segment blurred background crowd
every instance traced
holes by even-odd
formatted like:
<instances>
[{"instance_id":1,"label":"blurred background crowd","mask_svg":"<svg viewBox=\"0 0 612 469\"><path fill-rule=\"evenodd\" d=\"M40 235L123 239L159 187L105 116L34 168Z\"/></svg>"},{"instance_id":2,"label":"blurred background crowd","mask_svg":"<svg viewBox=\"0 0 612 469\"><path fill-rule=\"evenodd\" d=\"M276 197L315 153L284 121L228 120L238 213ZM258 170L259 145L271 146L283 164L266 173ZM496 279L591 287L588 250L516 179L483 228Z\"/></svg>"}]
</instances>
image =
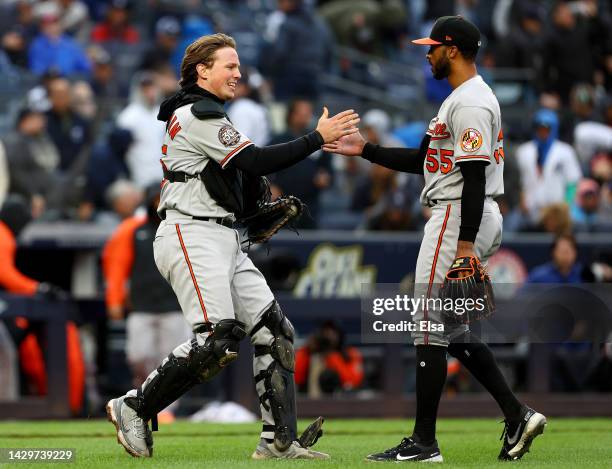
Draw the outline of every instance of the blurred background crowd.
<instances>
[{"instance_id":1,"label":"blurred background crowd","mask_svg":"<svg viewBox=\"0 0 612 469\"><path fill-rule=\"evenodd\" d=\"M159 161L165 127L156 117L161 100L177 90L179 66L186 46L200 36L219 31L232 35L237 41L242 77L227 112L234 125L259 146L297 138L314 128L323 104L333 113L352 107L360 113L362 134L370 141L385 146L417 147L443 99L452 91L446 82L433 80L424 50L409 43L412 38L427 36L436 17L460 13L479 26L484 42L477 59L480 74L495 92L502 108L506 193L498 202L504 216L504 233L545 232L553 239L549 262L530 271L527 282L562 283L612 280L609 251L584 262L574 235L612 232L612 7L609 1L493 0L1 0L0 5L0 286L10 292L60 299L66 294L54 285L23 276L15 267L16 239L28 220L60 225L69 221L116 230L101 254L108 318L121 321L129 308L153 313L141 330L127 323L127 357L135 383L187 333L173 295L157 274L149 247L158 222L154 214L162 173ZM390 170L358 158L346 158L319 151L295 166L271 176L273 195L295 194L307 204L309 214L300 220L299 230L320 230L421 232L430 212L418 203L423 178ZM310 396L372 387L381 382L379 366L357 343L355 331L349 341L340 325L327 321L297 345L296 385ZM568 376L551 388L558 390L612 390L612 346L597 354L595 374L585 364L570 359L555 366ZM81 376L74 396L87 386L89 399L95 401L90 379L113 359L100 352L95 360L85 345L81 351L74 323L68 335L68 357L71 373ZM449 362L450 390L469 387L456 361ZM30 330L27 322L6 323L11 336L20 345ZM147 335L152 343L147 357L129 344L131 336ZM58 251L49 270L70 270L65 253ZM108 370L107 387L121 393L126 385ZM121 329L116 320L104 342ZM295 275L282 275L283 284L294 282ZM72 407L75 412L83 404L77 398ZM21 358L22 365L37 361Z\"/></svg>"},{"instance_id":2,"label":"blurred background crowd","mask_svg":"<svg viewBox=\"0 0 612 469\"><path fill-rule=\"evenodd\" d=\"M432 79L422 48L412 46L409 39L427 34L435 17L460 13L477 24L483 35L483 46L478 58L479 71L495 91L502 106L506 173L506 194L500 202L505 218L505 231L596 232L612 230L611 160L612 136L612 28L610 4L604 1L448 0L439 1L365 0L210 0L4 0L0 9L1 50L0 151L0 202L9 194L19 194L28 200L34 219L90 221L109 224L128 218L143 201L144 188L161 180L159 157L164 127L156 118L159 102L177 88L178 70L185 46L199 36L220 30L236 37L244 74L236 98L227 109L232 122L258 145L282 142L303 134L313 127L323 103L335 111L350 107L361 112L363 132L370 141L389 146L417 146L438 105L451 92L447 84ZM419 231L429 215L417 202L422 180L377 166L320 152L301 163L272 177L276 195L289 190L309 204L311 217L305 217L300 228Z\"/></svg>"}]
</instances>

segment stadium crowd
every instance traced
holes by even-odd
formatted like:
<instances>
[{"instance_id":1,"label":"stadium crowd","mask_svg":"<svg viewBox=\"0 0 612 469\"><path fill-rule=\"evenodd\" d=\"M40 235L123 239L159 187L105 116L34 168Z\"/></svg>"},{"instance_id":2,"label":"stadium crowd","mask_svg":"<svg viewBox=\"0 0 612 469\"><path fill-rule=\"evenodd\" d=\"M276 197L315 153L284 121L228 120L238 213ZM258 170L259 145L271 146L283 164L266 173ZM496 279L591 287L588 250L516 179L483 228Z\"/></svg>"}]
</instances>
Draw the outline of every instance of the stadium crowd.
<instances>
[{"instance_id":1,"label":"stadium crowd","mask_svg":"<svg viewBox=\"0 0 612 469\"><path fill-rule=\"evenodd\" d=\"M143 190L163 177L157 160L165 127L156 118L159 102L176 89L178 70L184 47L197 36L219 30L236 35L245 73L236 99L227 109L233 123L259 145L285 141L311 128L320 103L344 93L328 88L321 78L331 74L379 89L390 86L370 71L385 60L400 67L413 64L422 76L421 106L435 105L451 91L430 79L422 53L409 46L409 39L429 30L432 20L444 14L461 13L479 25L485 39L479 58L481 72L499 94L503 112L509 108L505 129L506 196L501 201L507 231L594 232L612 230L611 160L612 136L612 39L609 3L592 0L565 2L509 0L485 1L311 0L212 1L208 2L149 0L9 0L2 3L0 66L5 113L0 123L1 163L0 199L13 192L28 199L34 218L48 221L69 219L114 224L132 215L143 200ZM386 230L420 230L428 215L417 200L422 181L384 168L321 153L273 177L275 195L290 190L308 203L313 218L302 221L302 228ZM401 112L345 94L341 98L362 112L363 132L369 140L386 145L414 145L428 124L427 113ZM504 104L503 88L495 88L497 76L510 69L529 77L521 86L521 100ZM342 54L346 47L365 55L365 61L353 60ZM520 118L513 118L512 110L520 109Z\"/></svg>"}]
</instances>

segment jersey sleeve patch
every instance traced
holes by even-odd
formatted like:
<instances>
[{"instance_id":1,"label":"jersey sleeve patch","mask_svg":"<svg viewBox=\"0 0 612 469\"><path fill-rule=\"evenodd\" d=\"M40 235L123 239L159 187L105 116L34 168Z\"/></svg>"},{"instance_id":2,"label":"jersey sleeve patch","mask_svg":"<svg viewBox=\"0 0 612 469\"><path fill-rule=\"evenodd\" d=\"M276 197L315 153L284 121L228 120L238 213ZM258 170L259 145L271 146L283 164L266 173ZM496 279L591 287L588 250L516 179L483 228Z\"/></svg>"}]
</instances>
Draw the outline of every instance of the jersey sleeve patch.
<instances>
[{"instance_id":1,"label":"jersey sleeve patch","mask_svg":"<svg viewBox=\"0 0 612 469\"><path fill-rule=\"evenodd\" d=\"M241 134L235 129L229 125L225 125L221 127L218 133L218 138L221 143L226 147L232 147L238 144L241 138Z\"/></svg>"},{"instance_id":2,"label":"jersey sleeve patch","mask_svg":"<svg viewBox=\"0 0 612 469\"><path fill-rule=\"evenodd\" d=\"M469 128L464 130L460 138L460 145L462 149L467 152L474 152L478 150L482 146L483 142L483 137L481 132L473 128Z\"/></svg>"}]
</instances>

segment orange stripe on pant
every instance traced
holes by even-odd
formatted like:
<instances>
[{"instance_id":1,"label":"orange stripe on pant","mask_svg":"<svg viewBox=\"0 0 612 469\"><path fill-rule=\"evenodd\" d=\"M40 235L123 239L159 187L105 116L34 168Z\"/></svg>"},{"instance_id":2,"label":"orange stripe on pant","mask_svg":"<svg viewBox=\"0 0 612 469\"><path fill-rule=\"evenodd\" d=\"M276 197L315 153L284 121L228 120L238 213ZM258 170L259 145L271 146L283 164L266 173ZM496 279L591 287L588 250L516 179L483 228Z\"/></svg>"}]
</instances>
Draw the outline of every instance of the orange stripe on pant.
<instances>
[{"instance_id":1,"label":"orange stripe on pant","mask_svg":"<svg viewBox=\"0 0 612 469\"><path fill-rule=\"evenodd\" d=\"M445 232L451 209L451 205L448 203L445 216L439 236L437 245L430 273L430 275L427 295L427 299L430 297L436 270L437 261L444 234ZM424 313L424 320L427 321L428 315L427 307L425 307ZM426 346L428 343L428 337L429 335L428 332L425 333L424 342Z\"/></svg>"},{"instance_id":2,"label":"orange stripe on pant","mask_svg":"<svg viewBox=\"0 0 612 469\"><path fill-rule=\"evenodd\" d=\"M209 322L208 319L206 310L200 290L195 276L193 270L191 263L189 259L185 244L184 243L180 229L179 224L175 224L176 229L178 236L184 255L187 264L189 269L190 273L199 301L201 307L203 312L205 322Z\"/></svg>"}]
</instances>

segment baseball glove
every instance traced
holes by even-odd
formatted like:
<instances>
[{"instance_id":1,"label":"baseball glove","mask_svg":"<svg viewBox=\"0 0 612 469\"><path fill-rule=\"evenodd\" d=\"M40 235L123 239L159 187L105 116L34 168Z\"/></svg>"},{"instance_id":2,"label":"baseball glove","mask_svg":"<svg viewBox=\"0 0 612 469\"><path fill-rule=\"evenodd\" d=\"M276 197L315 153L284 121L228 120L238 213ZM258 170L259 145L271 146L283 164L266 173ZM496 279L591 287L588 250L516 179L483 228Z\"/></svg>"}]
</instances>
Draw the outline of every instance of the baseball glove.
<instances>
[{"instance_id":1,"label":"baseball glove","mask_svg":"<svg viewBox=\"0 0 612 469\"><path fill-rule=\"evenodd\" d=\"M457 257L452 264L439 291L439 298L442 299L445 322L457 324L467 324L489 316L495 311L495 302L493 290L490 278L485 268L476 256L469 256L465 257ZM452 303L447 300L451 299ZM450 303L451 307L447 307Z\"/></svg>"},{"instance_id":2,"label":"baseball glove","mask_svg":"<svg viewBox=\"0 0 612 469\"><path fill-rule=\"evenodd\" d=\"M248 238L248 244L265 243L284 226L297 221L302 213L304 205L296 196L287 196L280 198L273 202L262 203L255 214L241 219L239 222L247 228Z\"/></svg>"}]
</instances>

